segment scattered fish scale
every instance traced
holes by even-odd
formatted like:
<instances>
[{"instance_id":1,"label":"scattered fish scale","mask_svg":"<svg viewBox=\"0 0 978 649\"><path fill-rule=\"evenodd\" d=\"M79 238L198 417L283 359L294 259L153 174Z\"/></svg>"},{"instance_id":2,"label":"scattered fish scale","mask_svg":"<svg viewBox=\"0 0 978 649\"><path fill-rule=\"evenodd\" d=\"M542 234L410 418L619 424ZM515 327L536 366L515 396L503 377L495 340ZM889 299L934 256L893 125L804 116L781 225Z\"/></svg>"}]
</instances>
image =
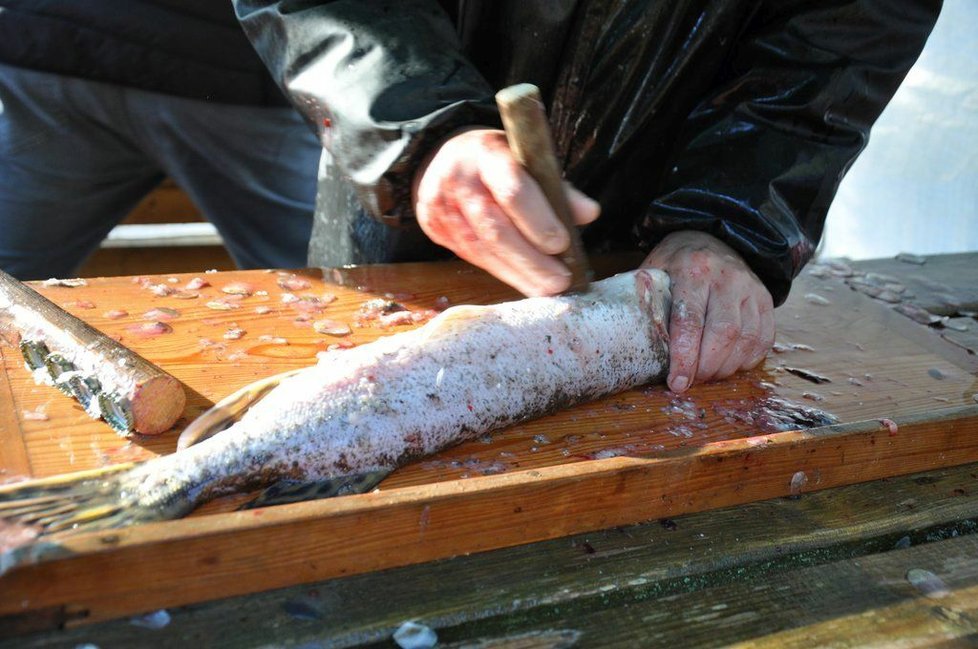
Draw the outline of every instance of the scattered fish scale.
<instances>
[{"instance_id":1,"label":"scattered fish scale","mask_svg":"<svg viewBox=\"0 0 978 649\"><path fill-rule=\"evenodd\" d=\"M348 324L336 320L326 319L314 321L312 325L314 331L321 334L340 337L349 335L353 332Z\"/></svg>"},{"instance_id":2,"label":"scattered fish scale","mask_svg":"<svg viewBox=\"0 0 978 649\"><path fill-rule=\"evenodd\" d=\"M181 314L178 310L166 307L156 307L145 312L142 316L144 319L154 321L164 321L173 320L179 318Z\"/></svg>"},{"instance_id":3,"label":"scattered fish scale","mask_svg":"<svg viewBox=\"0 0 978 649\"><path fill-rule=\"evenodd\" d=\"M793 402L785 398L772 396L757 400L731 400L718 402L713 405L714 412L728 423L747 425L750 434L781 432L811 428L838 423L838 418L827 412Z\"/></svg>"},{"instance_id":4,"label":"scattered fish scale","mask_svg":"<svg viewBox=\"0 0 978 649\"><path fill-rule=\"evenodd\" d=\"M940 322L941 318L914 304L905 302L892 307L894 310L911 319L920 324L931 326Z\"/></svg>"},{"instance_id":5,"label":"scattered fish scale","mask_svg":"<svg viewBox=\"0 0 978 649\"><path fill-rule=\"evenodd\" d=\"M187 291L195 291L211 286L210 282L203 278L199 277L194 277L185 284L183 288Z\"/></svg>"},{"instance_id":6,"label":"scattered fish scale","mask_svg":"<svg viewBox=\"0 0 978 649\"><path fill-rule=\"evenodd\" d=\"M208 309L224 311L240 308L240 305L237 303L221 299L223 300L215 300L207 302L205 305Z\"/></svg>"},{"instance_id":7,"label":"scattered fish scale","mask_svg":"<svg viewBox=\"0 0 978 649\"><path fill-rule=\"evenodd\" d=\"M803 471L798 471L792 475L789 486L791 496L798 496L806 485L808 484L808 475Z\"/></svg>"},{"instance_id":8,"label":"scattered fish scale","mask_svg":"<svg viewBox=\"0 0 978 649\"><path fill-rule=\"evenodd\" d=\"M80 278L64 279L54 278L50 278L43 281L41 286L48 287L57 287L74 288L87 286L88 282L84 279Z\"/></svg>"},{"instance_id":9,"label":"scattered fish scale","mask_svg":"<svg viewBox=\"0 0 978 649\"><path fill-rule=\"evenodd\" d=\"M830 383L831 379L822 375L820 375L811 370L788 366L782 366L779 368L789 373L816 384Z\"/></svg>"},{"instance_id":10,"label":"scattered fish scale","mask_svg":"<svg viewBox=\"0 0 978 649\"><path fill-rule=\"evenodd\" d=\"M912 568L906 572L906 580L918 591L926 597L936 599L944 598L951 595L951 591L942 578L929 570L917 568Z\"/></svg>"},{"instance_id":11,"label":"scattered fish scale","mask_svg":"<svg viewBox=\"0 0 978 649\"><path fill-rule=\"evenodd\" d=\"M40 406L34 410L22 410L22 419L28 421L47 421L51 418L43 411L43 406Z\"/></svg>"},{"instance_id":12,"label":"scattered fish scale","mask_svg":"<svg viewBox=\"0 0 978 649\"><path fill-rule=\"evenodd\" d=\"M805 301L811 304L821 306L826 306L831 304L831 301L824 297L816 293L807 293L804 297Z\"/></svg>"},{"instance_id":13,"label":"scattered fish scale","mask_svg":"<svg viewBox=\"0 0 978 649\"><path fill-rule=\"evenodd\" d=\"M126 327L126 331L142 336L152 336L172 333L173 329L169 324L161 321L152 321L143 323L131 325Z\"/></svg>"},{"instance_id":14,"label":"scattered fish scale","mask_svg":"<svg viewBox=\"0 0 978 649\"><path fill-rule=\"evenodd\" d=\"M277 281L278 286L281 288L291 292L299 291L308 289L311 287L311 283L305 279L294 275L290 275L285 277L280 277Z\"/></svg>"},{"instance_id":15,"label":"scattered fish scale","mask_svg":"<svg viewBox=\"0 0 978 649\"><path fill-rule=\"evenodd\" d=\"M325 306L319 298L314 296L302 296L295 300L291 300L289 303L290 308L300 312L311 313L321 313L325 308Z\"/></svg>"},{"instance_id":16,"label":"scattered fish scale","mask_svg":"<svg viewBox=\"0 0 978 649\"><path fill-rule=\"evenodd\" d=\"M957 319L946 316L941 318L939 324L945 328L955 331L964 332L971 330L969 324L963 319Z\"/></svg>"},{"instance_id":17,"label":"scattered fish scale","mask_svg":"<svg viewBox=\"0 0 978 649\"><path fill-rule=\"evenodd\" d=\"M924 265L928 259L924 256L903 252L896 255L895 260L914 265Z\"/></svg>"},{"instance_id":18,"label":"scattered fish scale","mask_svg":"<svg viewBox=\"0 0 978 649\"><path fill-rule=\"evenodd\" d=\"M816 351L810 345L798 343L784 343L776 341L772 346L772 351L775 353L783 353L791 351L807 351L811 352Z\"/></svg>"},{"instance_id":19,"label":"scattered fish scale","mask_svg":"<svg viewBox=\"0 0 978 649\"><path fill-rule=\"evenodd\" d=\"M232 282L225 285L220 289L223 293L231 295L239 295L247 297L253 295L256 289L254 285L246 282Z\"/></svg>"}]
</instances>

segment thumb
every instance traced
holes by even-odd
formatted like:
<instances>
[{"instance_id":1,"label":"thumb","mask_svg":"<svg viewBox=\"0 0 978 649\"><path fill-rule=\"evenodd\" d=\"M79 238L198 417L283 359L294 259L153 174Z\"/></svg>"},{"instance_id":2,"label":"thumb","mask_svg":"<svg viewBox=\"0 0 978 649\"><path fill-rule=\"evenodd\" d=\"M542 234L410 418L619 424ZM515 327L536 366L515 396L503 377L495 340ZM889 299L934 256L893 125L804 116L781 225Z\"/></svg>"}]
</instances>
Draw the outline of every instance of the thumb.
<instances>
[{"instance_id":1,"label":"thumb","mask_svg":"<svg viewBox=\"0 0 978 649\"><path fill-rule=\"evenodd\" d=\"M595 221L600 215L601 207L599 203L574 187L569 183L565 182L564 184L567 196L574 222L578 225L584 225Z\"/></svg>"}]
</instances>

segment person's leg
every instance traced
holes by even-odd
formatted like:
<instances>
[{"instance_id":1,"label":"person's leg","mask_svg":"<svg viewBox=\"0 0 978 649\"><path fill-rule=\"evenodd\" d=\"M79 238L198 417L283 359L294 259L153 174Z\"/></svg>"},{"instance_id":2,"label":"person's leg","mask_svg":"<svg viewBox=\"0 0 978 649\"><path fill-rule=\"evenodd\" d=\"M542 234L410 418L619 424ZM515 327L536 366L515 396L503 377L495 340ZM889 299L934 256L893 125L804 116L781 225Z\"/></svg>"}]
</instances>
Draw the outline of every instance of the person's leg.
<instances>
[{"instance_id":1,"label":"person's leg","mask_svg":"<svg viewBox=\"0 0 978 649\"><path fill-rule=\"evenodd\" d=\"M161 173L121 132L125 128L118 87L0 65L0 268L23 280L72 275L86 256L96 248L107 233L162 178Z\"/></svg>"},{"instance_id":2,"label":"person's leg","mask_svg":"<svg viewBox=\"0 0 978 649\"><path fill-rule=\"evenodd\" d=\"M243 106L211 103L130 90L128 94L132 114L141 116L146 127L141 136L145 147L217 227L237 264L244 268L264 267L293 268L305 266L315 198L317 165L321 148L313 133L293 109Z\"/></svg>"}]
</instances>

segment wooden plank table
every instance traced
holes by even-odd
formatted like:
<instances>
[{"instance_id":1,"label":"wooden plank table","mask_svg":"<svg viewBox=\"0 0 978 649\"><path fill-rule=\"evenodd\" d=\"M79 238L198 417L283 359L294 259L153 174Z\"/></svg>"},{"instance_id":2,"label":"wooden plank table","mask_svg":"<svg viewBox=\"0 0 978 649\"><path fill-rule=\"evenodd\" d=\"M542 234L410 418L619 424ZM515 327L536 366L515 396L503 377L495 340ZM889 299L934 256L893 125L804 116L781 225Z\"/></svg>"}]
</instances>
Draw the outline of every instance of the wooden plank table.
<instances>
[{"instance_id":1,"label":"wooden plank table","mask_svg":"<svg viewBox=\"0 0 978 649\"><path fill-rule=\"evenodd\" d=\"M976 358L961 330L922 325L893 310L893 303L920 303L927 292L906 288L915 277L940 285L959 302L942 313L967 327L976 303L966 290L978 284L974 254L907 262L822 266L805 273L778 314L780 343L763 368L721 383L696 387L682 400L660 387L635 390L470 442L396 472L373 494L259 510L259 515L228 512L241 500L225 500L184 521L147 525L111 535L86 535L70 548L77 556L16 570L0 579L0 602L6 635L54 625L70 628L12 639L10 646L67 646L88 641L105 646L348 646L385 641L400 622L416 617L437 628L447 646L721 645L748 640L780 646L871 633L926 638L974 638L976 621L975 499L978 453ZM178 301L157 286L180 287L192 277L93 280L83 289L45 288L46 295L172 372L192 389L186 417L253 378L306 364L336 340L314 333L306 316L349 319L364 300L387 292L413 309L434 308L443 294L450 303L494 301L513 294L468 267L448 264L285 274L256 272L213 274L199 298ZM5 371L0 377L3 469L10 475L48 475L172 451L176 435L125 441L79 412L71 400L30 382L11 350L3 349ZM839 416L842 425L805 432L772 432L762 407L776 396ZM276 590L172 609L173 622L159 631L133 627L126 618L134 613L284 586ZM142 314L160 305L179 310L169 335L146 337L138 332ZM230 281L251 283L255 293L226 310L207 307ZM340 297L318 314L313 300L282 302L283 294ZM359 344L389 331L367 325L346 339ZM888 285L888 293L869 298L872 283ZM247 331L239 340L222 338L233 327ZM118 320L104 315L119 308L132 314Z\"/></svg>"}]
</instances>

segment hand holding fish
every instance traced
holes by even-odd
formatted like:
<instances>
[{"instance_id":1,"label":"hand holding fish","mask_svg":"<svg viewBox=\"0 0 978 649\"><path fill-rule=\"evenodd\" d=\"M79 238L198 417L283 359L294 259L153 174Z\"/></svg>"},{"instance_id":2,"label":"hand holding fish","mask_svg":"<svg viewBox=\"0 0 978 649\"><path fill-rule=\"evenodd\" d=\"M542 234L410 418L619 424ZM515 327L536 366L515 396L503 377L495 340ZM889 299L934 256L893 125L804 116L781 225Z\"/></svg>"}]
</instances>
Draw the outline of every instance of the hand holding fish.
<instances>
[{"instance_id":1,"label":"hand holding fish","mask_svg":"<svg viewBox=\"0 0 978 649\"><path fill-rule=\"evenodd\" d=\"M485 270L528 296L541 296L559 294L570 285L571 274L553 255L565 251L570 243L568 233L552 210L538 185L512 155L502 130L474 129L459 133L442 144L415 177L414 204L419 226L432 241L451 250L461 258ZM575 222L581 225L595 221L600 211L599 204L568 184L568 197Z\"/></svg>"},{"instance_id":2,"label":"hand holding fish","mask_svg":"<svg viewBox=\"0 0 978 649\"><path fill-rule=\"evenodd\" d=\"M693 383L725 378L739 370L753 368L761 362L773 344L775 331L772 297L763 284L734 250L713 236L701 232L683 231L673 233L664 238L643 262L643 267L653 267L667 271L672 281L673 305L670 320L670 367L668 383L673 392L683 392Z\"/></svg>"}]
</instances>

